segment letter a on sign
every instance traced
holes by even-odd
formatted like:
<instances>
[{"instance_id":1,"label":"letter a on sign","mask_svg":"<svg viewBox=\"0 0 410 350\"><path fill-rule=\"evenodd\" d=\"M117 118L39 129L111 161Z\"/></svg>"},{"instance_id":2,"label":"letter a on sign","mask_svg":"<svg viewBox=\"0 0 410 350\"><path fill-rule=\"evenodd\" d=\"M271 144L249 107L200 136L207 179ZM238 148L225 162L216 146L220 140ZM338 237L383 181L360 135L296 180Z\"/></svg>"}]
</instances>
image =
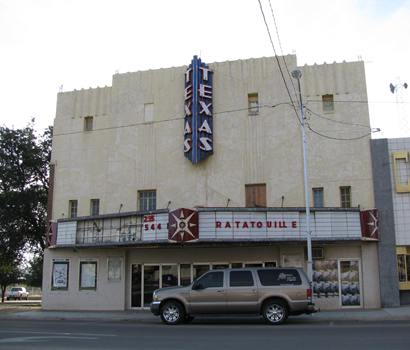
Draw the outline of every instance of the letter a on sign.
<instances>
[{"instance_id":1,"label":"letter a on sign","mask_svg":"<svg viewBox=\"0 0 410 350\"><path fill-rule=\"evenodd\" d=\"M199 129L200 132L206 132L208 134L212 134L212 131L207 121L208 120L204 120L200 128Z\"/></svg>"}]
</instances>

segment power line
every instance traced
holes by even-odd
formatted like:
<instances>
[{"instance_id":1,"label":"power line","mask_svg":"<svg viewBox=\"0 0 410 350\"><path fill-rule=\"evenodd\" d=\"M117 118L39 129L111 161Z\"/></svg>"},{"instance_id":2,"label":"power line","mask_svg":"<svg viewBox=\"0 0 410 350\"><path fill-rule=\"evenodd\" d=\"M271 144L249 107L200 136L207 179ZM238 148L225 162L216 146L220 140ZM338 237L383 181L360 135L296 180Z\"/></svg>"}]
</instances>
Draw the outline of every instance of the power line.
<instances>
[{"instance_id":1,"label":"power line","mask_svg":"<svg viewBox=\"0 0 410 350\"><path fill-rule=\"evenodd\" d=\"M373 133L375 132L379 132L381 130L379 129L374 130L376 131L371 131L363 135L357 137L349 138L342 138L334 137L327 135L321 133L315 130L308 124L307 125L309 130L315 134L321 137L332 140L343 141L352 141L361 139L367 137Z\"/></svg>"},{"instance_id":2,"label":"power line","mask_svg":"<svg viewBox=\"0 0 410 350\"><path fill-rule=\"evenodd\" d=\"M149 125L175 121L178 120L183 120L185 117L176 116L165 119L154 121L148 122L144 121L136 123L133 123L125 125L114 126L96 129L91 130L93 131L104 131L109 130L126 128L133 127L141 125ZM222 111L213 113L214 116L224 114L249 110L252 108L247 107L245 108L241 108ZM272 105L268 104L258 105L258 108L274 108L283 105L292 105L288 102L282 102ZM63 136L67 135L80 134L84 132L83 130L78 130L80 131L75 131L63 133L54 134L53 137L58 136Z\"/></svg>"},{"instance_id":3,"label":"power line","mask_svg":"<svg viewBox=\"0 0 410 350\"><path fill-rule=\"evenodd\" d=\"M260 8L266 28L267 30L271 45L273 49L279 70L284 84L291 103L293 107L296 117L300 125L301 124L302 125L298 112L297 112L295 104L291 95L284 76L280 63L272 38L269 27L267 23L266 19L261 2L262 1L258 0Z\"/></svg>"},{"instance_id":4,"label":"power line","mask_svg":"<svg viewBox=\"0 0 410 350\"><path fill-rule=\"evenodd\" d=\"M310 109L306 107L305 106L306 111L311 115L313 115L319 118L327 120L331 122L346 125L363 127L371 130L371 127L368 125L361 124L357 123L352 123L341 121L329 118L319 114L320 113L315 112Z\"/></svg>"},{"instance_id":5,"label":"power line","mask_svg":"<svg viewBox=\"0 0 410 350\"><path fill-rule=\"evenodd\" d=\"M282 46L279 33L278 26L276 20L271 3L271 0L269 0L269 4L271 12L275 27L278 41L283 61L286 69L293 88L296 98L297 99L298 94L297 94L295 86L292 78L287 65L286 60L285 60Z\"/></svg>"},{"instance_id":6,"label":"power line","mask_svg":"<svg viewBox=\"0 0 410 350\"><path fill-rule=\"evenodd\" d=\"M334 103L354 103L373 104L379 103L382 104L390 104L397 103L394 101L377 101L359 100L333 100ZM323 103L323 101L321 100L306 100L307 103L312 102L319 103ZM410 103L410 102L404 101L399 103L407 104Z\"/></svg>"}]
</instances>

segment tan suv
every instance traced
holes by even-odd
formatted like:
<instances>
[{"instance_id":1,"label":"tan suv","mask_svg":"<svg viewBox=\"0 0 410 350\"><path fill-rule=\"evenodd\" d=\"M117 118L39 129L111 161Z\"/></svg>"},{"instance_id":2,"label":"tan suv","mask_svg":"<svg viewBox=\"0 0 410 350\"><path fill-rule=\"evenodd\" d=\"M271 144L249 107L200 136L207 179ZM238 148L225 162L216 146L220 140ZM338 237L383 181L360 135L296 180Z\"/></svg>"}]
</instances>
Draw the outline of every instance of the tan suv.
<instances>
[{"instance_id":1,"label":"tan suv","mask_svg":"<svg viewBox=\"0 0 410 350\"><path fill-rule=\"evenodd\" d=\"M201 276L189 286L169 287L155 290L150 308L153 315L160 315L163 322L167 324L175 324L192 320L194 315L203 314L262 314L266 321L271 324L281 324L287 319L288 315L296 315L316 312L315 305L309 301L312 292L305 274L301 268L244 268L237 269L211 270Z\"/></svg>"}]
</instances>

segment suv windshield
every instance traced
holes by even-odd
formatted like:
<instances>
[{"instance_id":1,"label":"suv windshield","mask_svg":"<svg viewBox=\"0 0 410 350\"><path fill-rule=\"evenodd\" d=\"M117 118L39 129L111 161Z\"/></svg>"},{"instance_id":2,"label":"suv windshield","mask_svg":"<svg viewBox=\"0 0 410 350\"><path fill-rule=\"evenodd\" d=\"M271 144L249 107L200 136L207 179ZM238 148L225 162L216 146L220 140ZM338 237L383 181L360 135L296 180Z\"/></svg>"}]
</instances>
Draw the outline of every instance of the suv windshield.
<instances>
[{"instance_id":1,"label":"suv windshield","mask_svg":"<svg viewBox=\"0 0 410 350\"><path fill-rule=\"evenodd\" d=\"M13 292L17 291L21 291L23 289L19 288L12 288L11 291Z\"/></svg>"}]
</instances>

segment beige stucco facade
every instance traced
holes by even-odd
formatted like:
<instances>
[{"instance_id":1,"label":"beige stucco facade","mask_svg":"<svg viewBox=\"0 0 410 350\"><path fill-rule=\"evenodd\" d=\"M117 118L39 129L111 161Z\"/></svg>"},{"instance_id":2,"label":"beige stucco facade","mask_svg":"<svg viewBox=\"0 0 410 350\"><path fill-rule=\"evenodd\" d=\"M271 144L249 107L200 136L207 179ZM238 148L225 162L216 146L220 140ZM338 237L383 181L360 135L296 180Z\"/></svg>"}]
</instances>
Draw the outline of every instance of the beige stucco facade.
<instances>
[{"instance_id":1,"label":"beige stucco facade","mask_svg":"<svg viewBox=\"0 0 410 350\"><path fill-rule=\"evenodd\" d=\"M90 216L90 199L100 199L100 215L137 211L137 196L139 190L156 190L157 209L212 207L245 207L245 184L266 184L266 207L304 207L302 146L300 124L292 107L276 62L272 57L209 64L213 72L213 138L214 154L201 163L194 165L184 157L183 147L184 137L184 78L186 66L114 75L111 87L59 93L54 127L52 161L55 171L52 218L56 220L68 219L69 200L78 200L78 217ZM132 308L132 266L171 264L206 264L258 262L264 265L273 262L278 266L294 263L306 267L305 244L277 242L238 245L226 243L199 247L111 247L97 246L85 249L80 246L66 247L51 246L45 253L43 292L44 309L119 310ZM323 187L324 207L340 207L340 186L351 186L351 207L374 208L370 147L368 104L351 101L366 101L367 97L363 62L338 63L298 67L302 70L302 91L308 124L315 132L329 136L325 138L308 130L310 188ZM377 254L377 242L351 241L320 242L324 248L324 259L334 261L340 271L343 259L357 261L360 268L361 307L372 308L380 306ZM79 268L81 261L97 261L97 289L82 291L79 287ZM51 290L53 261L69 261L68 290ZM121 279L114 281L107 280L109 257L121 257ZM248 94L258 93L259 113L253 116L248 114ZM322 111L322 95L332 94L335 101L333 112ZM318 305L325 308L339 308L340 304L338 296L336 301L317 300ZM283 56L289 71L297 68L296 55ZM285 71L284 75L293 98L297 102L296 85ZM92 131L84 131L84 118L92 116L93 122ZM359 138L349 142L335 139Z\"/></svg>"},{"instance_id":2,"label":"beige stucco facade","mask_svg":"<svg viewBox=\"0 0 410 350\"><path fill-rule=\"evenodd\" d=\"M289 100L275 62L271 57L211 64L214 74L214 154L202 163L194 166L185 159L183 152L183 98L185 66L180 67L114 75L112 87L59 93L55 123L52 160L56 165L56 176L53 213L54 219L67 217L69 199L77 199L79 203L78 216L89 215L89 198L99 198L101 214L117 212L122 203L122 211L137 210L137 190L157 189L157 208L165 208L170 200L170 208L205 206L225 206L229 197L231 207L245 206L245 184L267 183L267 205L273 207L284 205L290 207L304 206L303 187L303 169L300 127L293 109L287 104ZM311 187L324 187L325 207L340 207L339 186L352 186L352 206L374 207L369 141L370 136L354 141L337 141L324 138L309 132L309 167ZM307 107L322 115L321 95L329 93L341 101L367 101L363 62L355 62L303 67L302 84ZM369 125L368 108L365 103L336 103L334 113L323 114L336 121ZM336 124L308 114L310 125L317 131L334 137L349 138L366 134L370 130L342 124ZM259 93L260 114L249 117L247 95L253 92ZM154 121L144 122L144 105L148 103L154 103ZM94 131L83 132L85 116L94 116ZM289 70L296 68L296 56L285 56ZM295 95L289 78L290 92Z\"/></svg>"}]
</instances>

